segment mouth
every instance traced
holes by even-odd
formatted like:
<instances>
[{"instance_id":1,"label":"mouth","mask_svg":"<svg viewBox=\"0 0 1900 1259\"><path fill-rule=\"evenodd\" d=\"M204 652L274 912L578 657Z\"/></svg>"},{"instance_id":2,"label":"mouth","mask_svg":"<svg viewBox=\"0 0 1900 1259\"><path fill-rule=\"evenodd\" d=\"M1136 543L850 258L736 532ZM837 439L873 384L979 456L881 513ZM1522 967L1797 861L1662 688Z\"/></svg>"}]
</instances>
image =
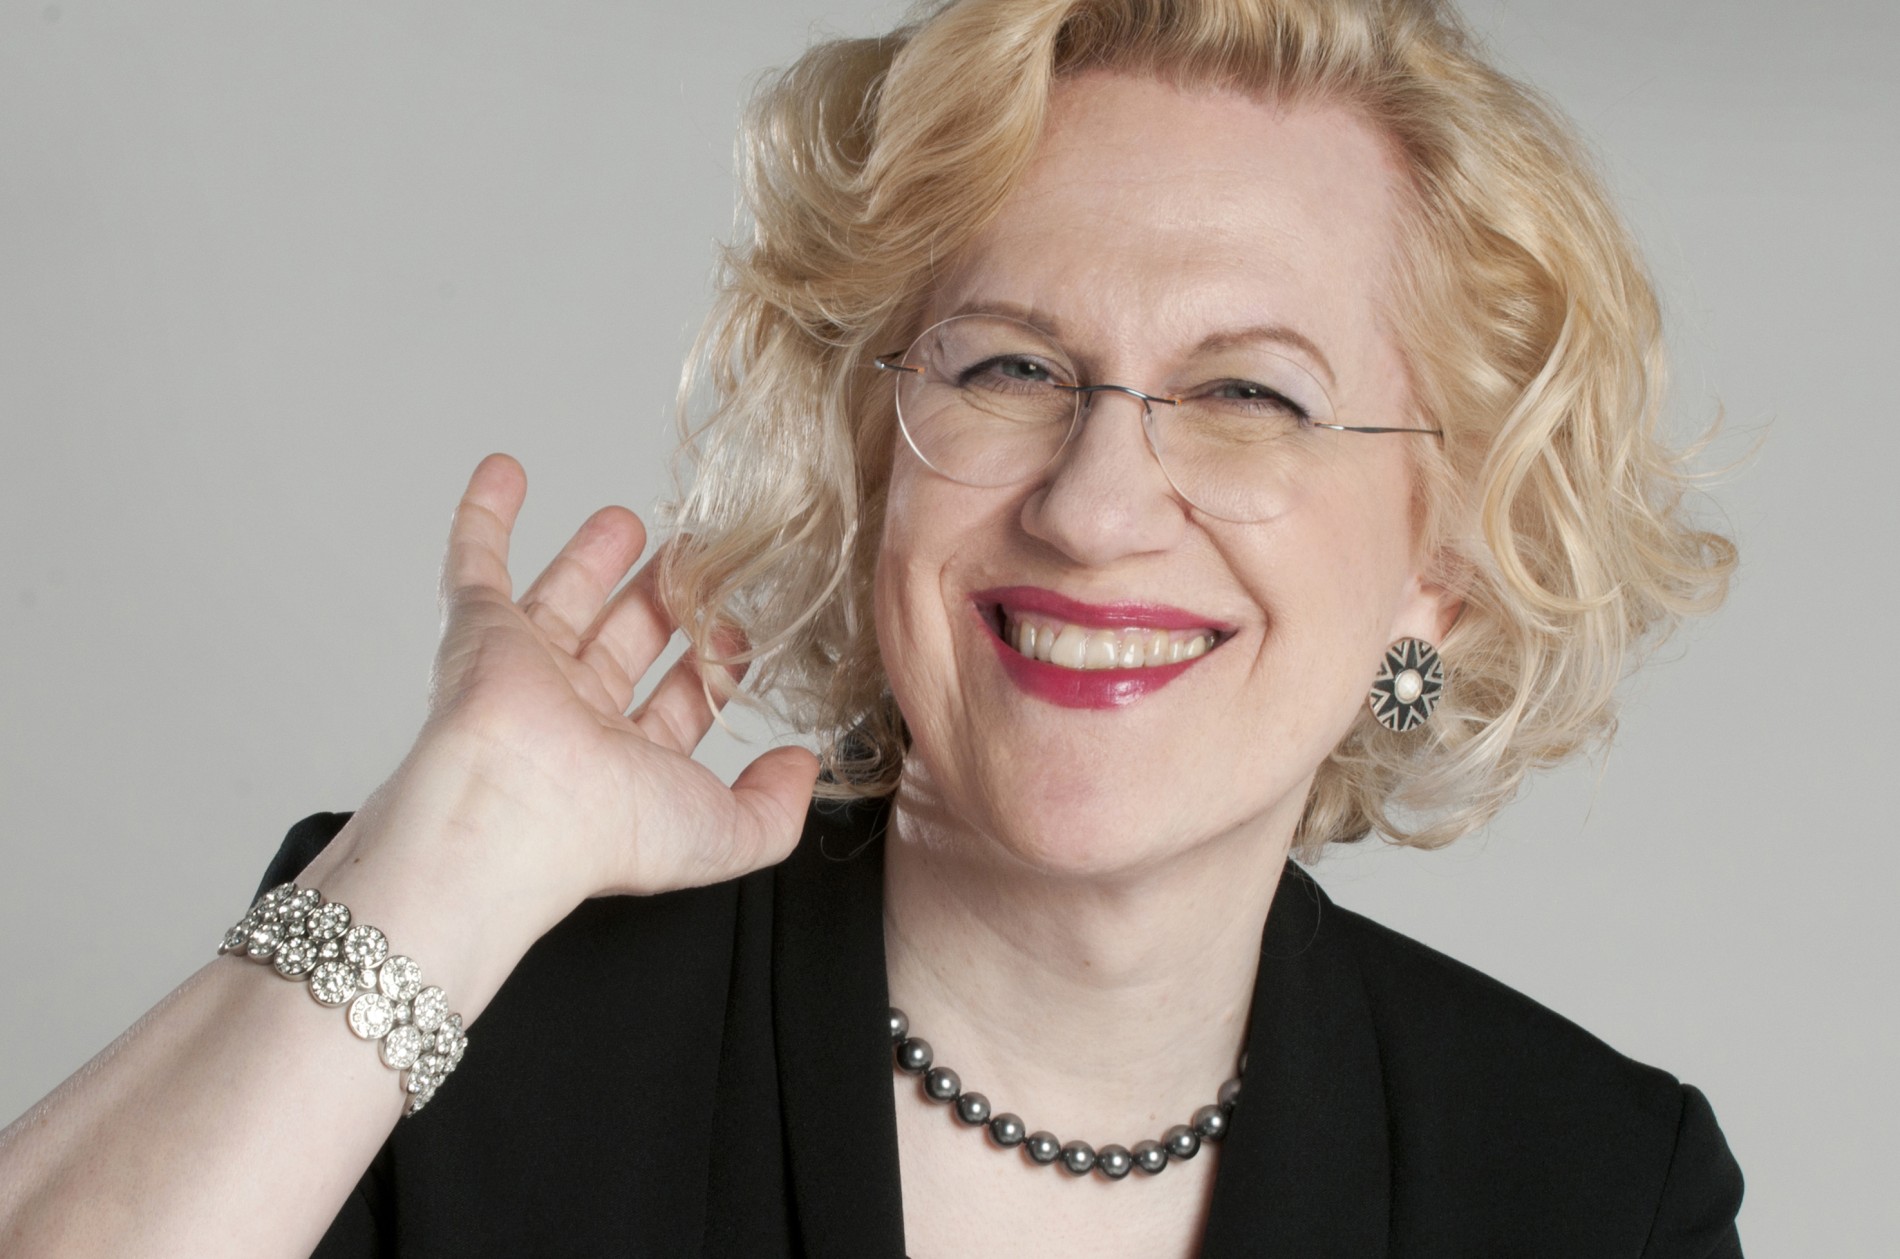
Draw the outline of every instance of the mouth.
<instances>
[{"instance_id":1,"label":"mouth","mask_svg":"<svg viewBox=\"0 0 1900 1259\"><path fill-rule=\"evenodd\" d=\"M1123 705L1166 685L1232 637L1236 628L1181 609L1144 603L1084 604L1039 588L1020 587L980 592L974 599L974 609L989 631L1007 674L1023 691L1066 707L1103 708Z\"/></svg>"},{"instance_id":2,"label":"mouth","mask_svg":"<svg viewBox=\"0 0 1900 1259\"><path fill-rule=\"evenodd\" d=\"M990 627L1004 643L1022 656L1066 669L1082 671L1149 668L1192 661L1216 647L1221 640L1218 631L1211 628L1182 630L1139 627L1094 627L1040 615L1016 612L999 605L989 610Z\"/></svg>"}]
</instances>

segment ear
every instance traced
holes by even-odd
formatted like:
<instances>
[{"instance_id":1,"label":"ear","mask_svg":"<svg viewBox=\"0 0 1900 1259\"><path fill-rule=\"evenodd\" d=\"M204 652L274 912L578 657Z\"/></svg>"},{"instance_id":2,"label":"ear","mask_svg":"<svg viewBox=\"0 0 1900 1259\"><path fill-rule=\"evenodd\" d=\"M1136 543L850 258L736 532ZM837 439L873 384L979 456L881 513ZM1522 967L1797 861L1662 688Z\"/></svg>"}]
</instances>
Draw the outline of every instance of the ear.
<instances>
[{"instance_id":1,"label":"ear","mask_svg":"<svg viewBox=\"0 0 1900 1259\"><path fill-rule=\"evenodd\" d=\"M1390 637L1391 641L1409 637L1422 639L1436 646L1442 646L1466 606L1460 591L1467 585L1461 578L1467 566L1466 562L1447 550L1425 558L1421 565L1422 570L1413 574L1397 609Z\"/></svg>"}]
</instances>

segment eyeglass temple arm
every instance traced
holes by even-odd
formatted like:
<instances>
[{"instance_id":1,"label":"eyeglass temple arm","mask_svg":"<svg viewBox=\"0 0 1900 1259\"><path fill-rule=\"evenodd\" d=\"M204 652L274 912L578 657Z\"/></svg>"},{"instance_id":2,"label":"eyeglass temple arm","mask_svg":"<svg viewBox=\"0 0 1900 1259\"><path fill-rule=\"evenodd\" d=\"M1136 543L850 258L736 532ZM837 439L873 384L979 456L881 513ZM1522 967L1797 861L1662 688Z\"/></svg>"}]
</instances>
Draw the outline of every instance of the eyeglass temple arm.
<instances>
[{"instance_id":1,"label":"eyeglass temple arm","mask_svg":"<svg viewBox=\"0 0 1900 1259\"><path fill-rule=\"evenodd\" d=\"M917 374L924 374L925 369L920 366L910 366L894 360L900 359L903 351L879 356L873 359L874 366L882 370L910 372Z\"/></svg>"},{"instance_id":2,"label":"eyeglass temple arm","mask_svg":"<svg viewBox=\"0 0 1900 1259\"><path fill-rule=\"evenodd\" d=\"M1329 423L1311 422L1312 426L1333 431L1374 434L1393 433L1416 433L1440 437L1444 437L1444 429L1426 429L1410 427L1353 426Z\"/></svg>"}]
</instances>

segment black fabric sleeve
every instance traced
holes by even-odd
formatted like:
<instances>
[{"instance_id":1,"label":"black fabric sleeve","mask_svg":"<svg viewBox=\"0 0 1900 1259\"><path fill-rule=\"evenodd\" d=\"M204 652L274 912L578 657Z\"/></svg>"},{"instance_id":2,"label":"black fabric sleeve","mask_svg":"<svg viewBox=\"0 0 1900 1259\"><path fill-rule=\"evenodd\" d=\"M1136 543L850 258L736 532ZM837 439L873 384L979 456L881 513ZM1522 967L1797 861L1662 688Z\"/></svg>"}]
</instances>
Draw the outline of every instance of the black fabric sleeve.
<instances>
[{"instance_id":1,"label":"black fabric sleeve","mask_svg":"<svg viewBox=\"0 0 1900 1259\"><path fill-rule=\"evenodd\" d=\"M1683 1105L1674 1150L1642 1259L1744 1259L1735 1222L1743 1194L1743 1178L1705 1096L1693 1086L1681 1085Z\"/></svg>"},{"instance_id":2,"label":"black fabric sleeve","mask_svg":"<svg viewBox=\"0 0 1900 1259\"><path fill-rule=\"evenodd\" d=\"M294 881L348 821L351 813L313 813L292 826L266 870L257 891L258 896L273 887L285 882Z\"/></svg>"},{"instance_id":3,"label":"black fabric sleeve","mask_svg":"<svg viewBox=\"0 0 1900 1259\"><path fill-rule=\"evenodd\" d=\"M386 1144L344 1204L312 1256L324 1259L356 1259L394 1254L394 1227L383 1206L388 1202L389 1150ZM267 868L258 890L259 895L278 884L295 880L349 820L351 813L314 813L293 825Z\"/></svg>"}]
</instances>

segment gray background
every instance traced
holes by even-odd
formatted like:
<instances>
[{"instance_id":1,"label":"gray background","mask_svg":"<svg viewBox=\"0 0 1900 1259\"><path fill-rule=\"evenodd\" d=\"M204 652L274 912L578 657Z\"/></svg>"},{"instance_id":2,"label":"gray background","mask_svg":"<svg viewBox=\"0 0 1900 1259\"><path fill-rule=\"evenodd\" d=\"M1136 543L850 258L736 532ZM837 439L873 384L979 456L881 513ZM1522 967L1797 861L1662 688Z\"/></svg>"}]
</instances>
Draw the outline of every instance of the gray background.
<instances>
[{"instance_id":1,"label":"gray background","mask_svg":"<svg viewBox=\"0 0 1900 1259\"><path fill-rule=\"evenodd\" d=\"M902 11L893 3L313 2L15 3L0 3L0 797L0 1121L23 1110L204 959L290 821L313 810L351 807L395 765L417 726L434 635L433 577L450 508L472 463L493 448L520 456L533 482L515 552L523 582L590 508L614 500L644 511L667 487L668 409L679 360L704 306L713 242L730 220L730 137L745 84L820 33L880 30ZM1894 852L1896 439L1896 101L1888 62L1900 47L1900 7L1886 0L1767 3L1479 0L1467 9L1509 66L1549 89L1596 141L1665 289L1679 364L1675 409L1684 434L1726 409L1717 461L1761 451L1715 490L1745 557L1731 604L1636 680L1614 751L1541 781L1486 834L1435 856L1364 848L1321 864L1337 896L1537 996L1635 1057L1663 1065L1706 1089L1750 1178L1743 1232L1754 1255L1874 1255L1900 1228L1895 1202ZM729 773L742 756L723 741L706 754Z\"/></svg>"}]
</instances>

